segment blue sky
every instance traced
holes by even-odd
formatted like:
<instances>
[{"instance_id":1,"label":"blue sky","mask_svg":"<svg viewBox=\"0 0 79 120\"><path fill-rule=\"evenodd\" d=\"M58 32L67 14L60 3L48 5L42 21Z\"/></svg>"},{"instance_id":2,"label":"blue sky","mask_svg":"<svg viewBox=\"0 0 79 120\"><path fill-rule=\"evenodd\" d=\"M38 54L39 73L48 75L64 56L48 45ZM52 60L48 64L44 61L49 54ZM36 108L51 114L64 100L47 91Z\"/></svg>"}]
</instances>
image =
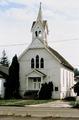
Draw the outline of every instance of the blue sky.
<instances>
[{"instance_id":1,"label":"blue sky","mask_svg":"<svg viewBox=\"0 0 79 120\"><path fill-rule=\"evenodd\" d=\"M22 9L26 7L26 5L18 3L13 1L14 2L10 1L7 0L5 1L0 2L0 9L3 13L4 12L13 8Z\"/></svg>"},{"instance_id":2,"label":"blue sky","mask_svg":"<svg viewBox=\"0 0 79 120\"><path fill-rule=\"evenodd\" d=\"M73 65L78 68L79 64L79 53L78 55L79 47L79 0L36 0L38 1L34 0L0 0L0 57L2 54L3 49L5 49L8 56L10 60L11 60L15 53L16 54L17 52L18 56L19 56L26 47L30 44L32 40L31 29L32 22L37 19L36 18L38 13L39 5L39 3L42 2L42 6L43 18L47 20L48 22L49 32L48 41L49 45L55 49L62 55ZM21 43L23 45L20 45ZM19 45L17 45L18 43Z\"/></svg>"}]
</instances>

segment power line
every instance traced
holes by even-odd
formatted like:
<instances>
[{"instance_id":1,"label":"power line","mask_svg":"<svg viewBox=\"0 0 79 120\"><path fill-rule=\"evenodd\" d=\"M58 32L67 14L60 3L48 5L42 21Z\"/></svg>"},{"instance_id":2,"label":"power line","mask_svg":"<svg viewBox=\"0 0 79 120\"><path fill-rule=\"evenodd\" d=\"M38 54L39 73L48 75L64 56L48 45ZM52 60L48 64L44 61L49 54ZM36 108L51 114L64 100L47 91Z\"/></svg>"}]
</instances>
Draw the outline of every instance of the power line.
<instances>
[{"instance_id":1,"label":"power line","mask_svg":"<svg viewBox=\"0 0 79 120\"><path fill-rule=\"evenodd\" d=\"M23 43L21 44L10 44L4 45L0 45L0 47L5 47L16 46L27 45L27 43Z\"/></svg>"},{"instance_id":2,"label":"power line","mask_svg":"<svg viewBox=\"0 0 79 120\"><path fill-rule=\"evenodd\" d=\"M71 39L67 39L57 40L51 41L54 43L56 43L66 42L75 41L79 41L79 38L75 38ZM17 44L10 44L4 45L0 45L0 47L7 47L14 46L18 46L27 45L29 43L20 43L22 44L19 43Z\"/></svg>"},{"instance_id":3,"label":"power line","mask_svg":"<svg viewBox=\"0 0 79 120\"><path fill-rule=\"evenodd\" d=\"M56 43L63 42L67 42L74 41L78 41L79 39L79 38L75 38L73 39L67 39L57 40L55 41L56 40L52 41Z\"/></svg>"}]
</instances>

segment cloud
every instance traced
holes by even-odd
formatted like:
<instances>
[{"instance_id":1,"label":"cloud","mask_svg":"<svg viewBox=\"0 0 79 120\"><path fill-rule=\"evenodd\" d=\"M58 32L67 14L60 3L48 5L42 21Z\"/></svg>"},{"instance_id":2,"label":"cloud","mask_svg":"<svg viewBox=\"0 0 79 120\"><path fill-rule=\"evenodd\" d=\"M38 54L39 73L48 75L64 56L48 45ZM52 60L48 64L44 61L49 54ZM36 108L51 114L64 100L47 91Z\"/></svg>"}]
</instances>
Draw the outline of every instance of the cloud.
<instances>
[{"instance_id":1,"label":"cloud","mask_svg":"<svg viewBox=\"0 0 79 120\"><path fill-rule=\"evenodd\" d=\"M53 43L53 41L58 40L68 39L79 38L79 13L78 15L79 9L79 4L78 0L36 0L0 0L0 40L1 40L0 44L11 44L26 43L30 43L32 39L31 36L30 30L33 20L37 20L36 19L38 12L40 2L42 2L42 6L43 18L47 20L48 21L49 33L48 42L51 46L54 45L58 50L62 51L63 54L64 52L67 58L67 54L70 55L71 55L71 51L72 52L72 56L71 61L73 57L73 51L74 53L73 46L77 46L74 44L76 43L75 41L73 45L73 41L71 43L69 42L57 43ZM9 47L8 50L10 54L9 56L13 55L13 52L11 55L11 50ZM14 52L16 53L18 51L11 47L13 51ZM72 51L69 50L72 46L72 50ZM16 47L19 51L18 46L16 46ZM71 47L68 45L72 45ZM78 57L74 57L74 59L76 58ZM73 64L75 60L76 61L75 59L73 62ZM78 45L77 47L79 48ZM76 50L75 53L76 55ZM21 46L20 47L21 49ZM68 49L67 48L68 46Z\"/></svg>"},{"instance_id":2,"label":"cloud","mask_svg":"<svg viewBox=\"0 0 79 120\"><path fill-rule=\"evenodd\" d=\"M50 0L49 1L45 0L42 0L44 1L40 0L36 1L37 0L16 0L16 2L12 0L1 0L0 5L0 9L3 13L4 11L7 13L4 13L6 17L7 15L9 18L9 16L19 19L23 20L24 18L26 21L26 17L27 19L27 21L29 17L30 20L31 16L33 18L37 17L34 15L37 15L40 1L42 2L42 8L44 12L43 12L45 17L51 19L60 21L67 20L79 20L79 13L78 15L79 8L79 4L77 0L72 0L72 3L71 0L65 0L67 1L59 0L61 1L57 0L52 0L54 1ZM29 16L27 17L25 16Z\"/></svg>"},{"instance_id":3,"label":"cloud","mask_svg":"<svg viewBox=\"0 0 79 120\"><path fill-rule=\"evenodd\" d=\"M4 0L0 1L0 10L4 12L4 11L14 8L22 9L26 7L26 5L24 4L19 3L15 2L12 2L8 0Z\"/></svg>"},{"instance_id":4,"label":"cloud","mask_svg":"<svg viewBox=\"0 0 79 120\"><path fill-rule=\"evenodd\" d=\"M79 7L79 1L77 0L71 0L73 1L69 0L55 0L51 1L53 0L46 1L48 0L43 0L42 3L43 3L43 7L45 10L49 10L49 14L47 15L50 15L52 11L52 15L56 18L54 19L63 20L72 20L70 19L74 20L78 19L79 21L79 13L78 15Z\"/></svg>"}]
</instances>

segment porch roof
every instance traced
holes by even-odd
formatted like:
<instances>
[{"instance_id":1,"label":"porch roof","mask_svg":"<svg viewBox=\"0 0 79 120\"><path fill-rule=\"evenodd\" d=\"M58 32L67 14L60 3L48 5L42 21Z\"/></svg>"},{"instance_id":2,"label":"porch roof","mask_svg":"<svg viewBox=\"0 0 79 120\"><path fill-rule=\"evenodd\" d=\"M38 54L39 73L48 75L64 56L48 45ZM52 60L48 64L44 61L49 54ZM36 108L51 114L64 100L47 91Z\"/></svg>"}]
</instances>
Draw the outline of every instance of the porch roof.
<instances>
[{"instance_id":1,"label":"porch roof","mask_svg":"<svg viewBox=\"0 0 79 120\"><path fill-rule=\"evenodd\" d=\"M46 77L46 74L36 69L34 69L25 76L28 76L34 72L39 75L43 77Z\"/></svg>"}]
</instances>

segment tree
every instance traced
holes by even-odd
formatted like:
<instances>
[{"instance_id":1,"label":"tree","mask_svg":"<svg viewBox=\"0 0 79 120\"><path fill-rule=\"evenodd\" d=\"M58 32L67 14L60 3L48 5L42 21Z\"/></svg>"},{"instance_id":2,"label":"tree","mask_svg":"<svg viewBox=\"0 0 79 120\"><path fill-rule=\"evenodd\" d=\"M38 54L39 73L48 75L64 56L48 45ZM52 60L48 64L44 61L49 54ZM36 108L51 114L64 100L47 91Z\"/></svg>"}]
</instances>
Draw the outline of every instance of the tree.
<instances>
[{"instance_id":1,"label":"tree","mask_svg":"<svg viewBox=\"0 0 79 120\"><path fill-rule=\"evenodd\" d=\"M11 66L9 68L9 75L7 81L6 79L5 88L5 98L19 98L20 97L19 90L20 85L19 80L19 64L18 60L17 55L15 55L12 60Z\"/></svg>"},{"instance_id":2,"label":"tree","mask_svg":"<svg viewBox=\"0 0 79 120\"><path fill-rule=\"evenodd\" d=\"M77 82L74 86L74 92L78 94L76 95L79 96L79 82Z\"/></svg>"},{"instance_id":3,"label":"tree","mask_svg":"<svg viewBox=\"0 0 79 120\"><path fill-rule=\"evenodd\" d=\"M7 57L6 54L5 50L3 50L2 55L2 57L0 63L1 64L4 66L8 67L9 66L9 62Z\"/></svg>"},{"instance_id":4,"label":"tree","mask_svg":"<svg viewBox=\"0 0 79 120\"><path fill-rule=\"evenodd\" d=\"M51 82L47 83L43 83L41 88L39 92L39 99L51 99L52 95L53 87L53 83Z\"/></svg>"},{"instance_id":5,"label":"tree","mask_svg":"<svg viewBox=\"0 0 79 120\"><path fill-rule=\"evenodd\" d=\"M53 84L54 83L50 82L48 84L48 98L51 98L53 89Z\"/></svg>"},{"instance_id":6,"label":"tree","mask_svg":"<svg viewBox=\"0 0 79 120\"><path fill-rule=\"evenodd\" d=\"M73 86L75 94L76 92L78 97L79 95L79 76L78 78L79 74L79 71L76 67L74 70L74 75L77 80L77 83Z\"/></svg>"},{"instance_id":7,"label":"tree","mask_svg":"<svg viewBox=\"0 0 79 120\"><path fill-rule=\"evenodd\" d=\"M76 67L74 70L74 76L78 76L79 75L79 71Z\"/></svg>"}]
</instances>

